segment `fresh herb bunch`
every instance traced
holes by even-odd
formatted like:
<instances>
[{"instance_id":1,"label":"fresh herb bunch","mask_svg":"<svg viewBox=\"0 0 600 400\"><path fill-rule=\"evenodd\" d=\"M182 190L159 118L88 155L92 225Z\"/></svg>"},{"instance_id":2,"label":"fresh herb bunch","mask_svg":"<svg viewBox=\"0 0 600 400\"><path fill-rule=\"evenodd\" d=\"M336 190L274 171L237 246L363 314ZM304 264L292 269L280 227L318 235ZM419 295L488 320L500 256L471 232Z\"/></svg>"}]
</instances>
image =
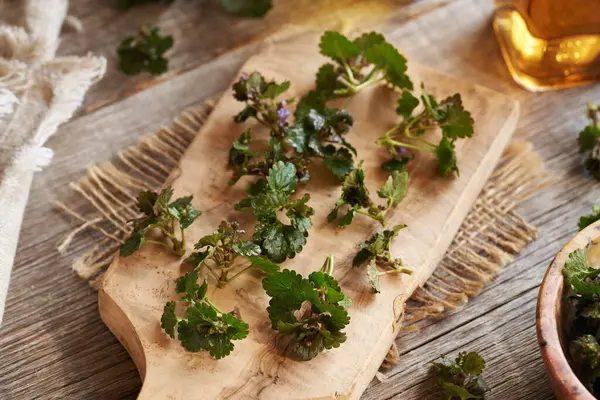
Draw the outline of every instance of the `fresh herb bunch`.
<instances>
[{"instance_id":1,"label":"fresh herb bunch","mask_svg":"<svg viewBox=\"0 0 600 400\"><path fill-rule=\"evenodd\" d=\"M230 13L237 14L246 17L255 18L259 18L265 16L272 7L272 0L221 0L221 4L224 10Z\"/></svg>"},{"instance_id":2,"label":"fresh herb bunch","mask_svg":"<svg viewBox=\"0 0 600 400\"><path fill-rule=\"evenodd\" d=\"M254 243L260 246L264 255L270 260L276 263L280 263L300 252L306 243L308 232L312 225L311 218L315 211L307 204L311 196L306 193L303 197L296 199L290 199L296 191L297 182L296 169L292 163L284 163L280 161L269 170L268 178L257 181L249 190L248 197L238 202L235 206L236 210L251 212L258 219L253 236ZM278 217L278 212L284 211L291 224L285 224Z\"/></svg>"},{"instance_id":3,"label":"fresh herb bunch","mask_svg":"<svg viewBox=\"0 0 600 400\"><path fill-rule=\"evenodd\" d=\"M296 108L294 124L290 122L291 111L287 107L294 102L293 98L280 99L290 86L290 81L281 82L267 81L258 71L250 74L243 74L233 86L234 99L246 103L245 108L234 117L234 121L241 124L252 117L271 132L267 150L262 158L254 159L261 154L251 149L252 141L252 133L250 129L242 133L238 139L234 141L229 156L229 161L235 172L230 182L232 184L245 175L254 175L265 176L272 165L280 161L289 162L295 165L299 181L305 182L310 179L309 165L312 157L322 158L326 166L330 168L334 175L341 180L353 167L353 156L356 152L355 148L344 138L353 125L353 117L348 111L328 108L322 103L317 108L303 107Z\"/></svg>"},{"instance_id":4,"label":"fresh herb bunch","mask_svg":"<svg viewBox=\"0 0 600 400\"><path fill-rule=\"evenodd\" d=\"M380 291L380 287L379 280L381 276L396 273L412 274L412 270L403 267L402 258L394 257L391 252L391 243L397 236L400 230L406 227L406 225L397 225L391 229L380 232L376 232L370 239L360 244L359 249L353 260L353 266L358 267L368 262L367 273L372 290L378 294ZM382 272L378 267L385 268Z\"/></svg>"},{"instance_id":5,"label":"fresh herb bunch","mask_svg":"<svg viewBox=\"0 0 600 400\"><path fill-rule=\"evenodd\" d=\"M578 225L579 230L582 230L593 223L599 220L600 220L600 207L593 205L592 208L592 213L588 215L581 216L579 220Z\"/></svg>"},{"instance_id":6,"label":"fresh herb bunch","mask_svg":"<svg viewBox=\"0 0 600 400\"><path fill-rule=\"evenodd\" d=\"M184 261L194 265L199 271L205 266L211 274L215 277L218 287L223 287L238 277L252 268L257 268L266 273L271 273L279 270L279 266L259 256L261 253L261 248L253 242L243 240L244 230L240 229L239 223L222 221L217 231L200 239L195 245L195 249L201 250L193 253ZM250 263L241 269L235 262L240 257L246 257ZM235 269L240 270L232 276L228 275Z\"/></svg>"},{"instance_id":7,"label":"fresh herb bunch","mask_svg":"<svg viewBox=\"0 0 600 400\"><path fill-rule=\"evenodd\" d=\"M569 343L569 352L578 377L593 394L595 383L600 377L600 345L596 337L591 334L585 334L573 340Z\"/></svg>"},{"instance_id":8,"label":"fresh herb bunch","mask_svg":"<svg viewBox=\"0 0 600 400\"><path fill-rule=\"evenodd\" d=\"M386 215L387 211L395 207L405 197L408 187L408 174L406 170L400 171L393 171L388 179L377 193L379 197L387 200L386 205L378 205L374 203L370 196L368 188L365 184L364 172L360 165L351 171L346 177L342 185L342 191L340 199L335 204L335 206L328 216L328 221L331 222L338 219L339 212L342 207L347 206L347 210L344 216L339 219L338 224L341 229L351 224L356 214L361 214L369 217L379 222L382 226L386 227Z\"/></svg>"},{"instance_id":9,"label":"fresh herb bunch","mask_svg":"<svg viewBox=\"0 0 600 400\"><path fill-rule=\"evenodd\" d=\"M351 305L351 300L343 294L338 283L333 277L334 258L331 254L326 260L322 268L317 272L311 273L307 279L293 271L287 269L269 275L263 279L263 287L271 299L267 310L272 324L272 328L289 337L290 341L284 353L291 358L304 361L312 359L325 349L338 348L346 339L346 335L342 330L349 324L350 320L347 310Z\"/></svg>"},{"instance_id":10,"label":"fresh herb bunch","mask_svg":"<svg viewBox=\"0 0 600 400\"><path fill-rule=\"evenodd\" d=\"M565 284L570 290L570 305L574 310L575 318L569 331L569 352L576 372L581 381L585 384L592 393L600 376L600 347L597 341L600 336L600 277L599 279L600 269L590 266L587 257L585 249L579 249L569 254L563 269Z\"/></svg>"},{"instance_id":11,"label":"fresh herb bunch","mask_svg":"<svg viewBox=\"0 0 600 400\"><path fill-rule=\"evenodd\" d=\"M600 110L596 104L592 103L588 103L586 113L589 123L579 134L578 140L580 152L586 156L585 164L587 169L592 176L600 181Z\"/></svg>"},{"instance_id":12,"label":"fresh herb bunch","mask_svg":"<svg viewBox=\"0 0 600 400\"><path fill-rule=\"evenodd\" d=\"M153 75L160 75L168 70L168 60L163 56L173 45L173 40L172 36L164 36L160 34L160 28L151 24L141 26L137 37L129 36L122 41L117 50L117 54L119 59L118 64L121 71L128 75L135 75L140 73L146 71Z\"/></svg>"},{"instance_id":13,"label":"fresh herb bunch","mask_svg":"<svg viewBox=\"0 0 600 400\"><path fill-rule=\"evenodd\" d=\"M252 133L251 128L242 133L238 139L234 141L229 156L229 162L235 172L229 184L233 184L245 175L251 175L266 176L270 168L279 161L289 162L295 165L299 181L304 182L310 179L307 160L300 156L292 155L288 157L290 145L288 138L288 131L291 126L289 119L291 112L287 107L294 102L293 98L279 99L290 88L290 81L285 81L280 84L274 81L267 81L263 75L256 71L249 74L242 74L237 82L233 83L233 95L236 100L245 103L245 108L234 117L234 121L241 124L252 118L271 131L268 147L262 159L255 162L255 158L261 154L250 149L252 143Z\"/></svg>"},{"instance_id":14,"label":"fresh herb bunch","mask_svg":"<svg viewBox=\"0 0 600 400\"><path fill-rule=\"evenodd\" d=\"M454 360L444 355L432 362L433 368L438 375L437 382L448 400L455 399L463 400L484 398L485 394L488 390L482 375L485 368L485 361L480 355L475 352L461 352Z\"/></svg>"},{"instance_id":15,"label":"fresh herb bunch","mask_svg":"<svg viewBox=\"0 0 600 400\"><path fill-rule=\"evenodd\" d=\"M193 196L181 197L172 202L173 191L169 185L158 194L153 191L141 191L137 197L137 207L145 216L130 221L133 225L133 231L130 236L120 247L120 255L124 257L131 255L141 247L143 243L152 243L167 247L180 257L185 254L186 248L184 231L202 214L191 204ZM146 238L146 234L154 229L159 230L168 241L160 241ZM178 238L175 232L178 223L181 238Z\"/></svg>"},{"instance_id":16,"label":"fresh herb bunch","mask_svg":"<svg viewBox=\"0 0 600 400\"><path fill-rule=\"evenodd\" d=\"M600 278L598 278L600 270L589 265L585 249L578 249L569 254L562 271L566 284L573 292L571 298L577 301L576 305L579 311L586 315L593 309L588 307L596 308L597 301L600 297Z\"/></svg>"},{"instance_id":17,"label":"fresh herb bunch","mask_svg":"<svg viewBox=\"0 0 600 400\"><path fill-rule=\"evenodd\" d=\"M135 6L140 5L152 3L167 4L171 4L175 1L173 0L118 0L118 6L123 9L127 9Z\"/></svg>"},{"instance_id":18,"label":"fresh herb bunch","mask_svg":"<svg viewBox=\"0 0 600 400\"><path fill-rule=\"evenodd\" d=\"M384 146L393 157L381 166L385 169L392 170L403 167L407 162L414 157L414 151L425 151L433 153L438 160L441 174L445 179L454 172L459 175L455 150L455 144L458 139L469 138L474 134L474 122L469 111L465 110L460 94L455 94L438 102L434 97L426 92L424 86L421 85L422 92L420 100L407 90L403 90L396 111L398 115L402 117L402 121L392 128L377 140L378 144ZM430 142L422 136L436 126L441 128L441 140L437 143ZM420 103L424 106L421 112L414 113Z\"/></svg>"},{"instance_id":19,"label":"fresh herb bunch","mask_svg":"<svg viewBox=\"0 0 600 400\"><path fill-rule=\"evenodd\" d=\"M207 297L208 284L205 280L202 285L197 284L198 276L198 270L193 271L178 279L176 283L176 292L182 295L180 301L185 307L184 318L177 317L177 304L174 300L166 303L161 320L161 328L172 338L177 337L185 349L192 352L208 351L213 358L220 359L230 354L234 348L233 341L247 338L249 325L231 313L222 313Z\"/></svg>"},{"instance_id":20,"label":"fresh herb bunch","mask_svg":"<svg viewBox=\"0 0 600 400\"><path fill-rule=\"evenodd\" d=\"M319 101L324 102L330 99L350 96L371 85L384 82L396 88L412 90L413 86L411 80L406 74L406 60L393 45L387 42L381 34L374 32L366 33L356 39L351 40L339 32L331 31L326 31L321 37L319 46L321 54L331 59L333 62L322 65L317 73L315 90L306 97L303 102L314 103Z\"/></svg>"}]
</instances>

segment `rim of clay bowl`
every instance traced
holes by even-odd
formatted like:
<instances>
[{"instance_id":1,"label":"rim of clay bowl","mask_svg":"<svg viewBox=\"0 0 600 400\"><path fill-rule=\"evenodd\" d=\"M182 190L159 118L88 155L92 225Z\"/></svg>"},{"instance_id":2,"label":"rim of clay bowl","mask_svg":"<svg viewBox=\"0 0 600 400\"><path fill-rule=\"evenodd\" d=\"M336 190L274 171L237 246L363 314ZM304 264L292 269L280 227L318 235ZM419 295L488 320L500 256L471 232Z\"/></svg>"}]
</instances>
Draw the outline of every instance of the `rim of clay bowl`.
<instances>
[{"instance_id":1,"label":"rim of clay bowl","mask_svg":"<svg viewBox=\"0 0 600 400\"><path fill-rule=\"evenodd\" d=\"M546 272L539 291L536 314L536 322L538 342L546 368L550 376L550 380L558 400L595 400L594 396L588 391L578 378L569 363L561 342L563 331L561 316L563 300L563 281L562 270L569 253L573 251L587 246L591 241L600 237L600 220L580 232L563 247L553 260Z\"/></svg>"}]
</instances>

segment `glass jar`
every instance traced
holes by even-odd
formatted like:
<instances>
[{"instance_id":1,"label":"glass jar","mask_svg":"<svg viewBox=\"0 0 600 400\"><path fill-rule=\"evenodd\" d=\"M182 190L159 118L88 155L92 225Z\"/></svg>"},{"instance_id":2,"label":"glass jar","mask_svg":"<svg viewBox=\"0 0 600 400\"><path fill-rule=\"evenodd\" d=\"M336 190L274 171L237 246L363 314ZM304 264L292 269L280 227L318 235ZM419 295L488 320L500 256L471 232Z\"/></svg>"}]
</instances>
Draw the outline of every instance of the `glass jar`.
<instances>
[{"instance_id":1,"label":"glass jar","mask_svg":"<svg viewBox=\"0 0 600 400\"><path fill-rule=\"evenodd\" d=\"M533 91L549 90L585 84L600 78L600 0L497 0L493 23L494 29L507 66L515 81L527 89Z\"/></svg>"}]
</instances>

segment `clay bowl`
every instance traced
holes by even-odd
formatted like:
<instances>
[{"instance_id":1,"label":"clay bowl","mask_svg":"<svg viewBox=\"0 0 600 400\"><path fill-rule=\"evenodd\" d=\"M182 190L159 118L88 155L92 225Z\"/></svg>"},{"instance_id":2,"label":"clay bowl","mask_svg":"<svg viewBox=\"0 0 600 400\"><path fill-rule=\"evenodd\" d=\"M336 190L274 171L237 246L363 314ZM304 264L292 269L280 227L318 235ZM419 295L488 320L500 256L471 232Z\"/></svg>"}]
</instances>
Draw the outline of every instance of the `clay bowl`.
<instances>
[{"instance_id":1,"label":"clay bowl","mask_svg":"<svg viewBox=\"0 0 600 400\"><path fill-rule=\"evenodd\" d=\"M579 380L570 365L567 358L566 335L568 327L567 323L566 298L563 285L562 269L569 253L577 249L586 247L593 240L599 241L600 235L600 221L591 225L579 233L563 247L552 262L546 273L539 291L536 316L537 333L539 346L555 393L559 400L594 400L595 398ZM596 263L598 259L598 252L600 246L595 246L588 254L590 261Z\"/></svg>"}]
</instances>

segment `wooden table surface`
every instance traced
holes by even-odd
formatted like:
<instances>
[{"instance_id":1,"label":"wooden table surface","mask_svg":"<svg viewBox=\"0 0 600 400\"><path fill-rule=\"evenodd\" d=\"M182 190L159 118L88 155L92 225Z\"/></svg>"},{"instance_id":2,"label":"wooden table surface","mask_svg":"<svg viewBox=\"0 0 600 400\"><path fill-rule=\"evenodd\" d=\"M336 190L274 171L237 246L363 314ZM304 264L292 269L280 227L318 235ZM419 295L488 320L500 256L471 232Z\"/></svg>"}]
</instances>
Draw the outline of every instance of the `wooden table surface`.
<instances>
[{"instance_id":1,"label":"wooden table surface","mask_svg":"<svg viewBox=\"0 0 600 400\"><path fill-rule=\"evenodd\" d=\"M402 357L385 382L373 381L362 398L367 399L439 399L427 363L441 354L469 350L479 351L487 360L486 377L491 388L490 399L553 399L535 340L535 304L541 279L553 256L577 230L577 220L597 199L597 183L586 176L581 166L575 136L585 124L584 104L600 97L595 86L548 93L528 93L514 84L503 63L491 28L492 0L426 0L406 6L395 0L315 0L277 1L274 11L264 20L246 20L223 14L214 1L178 0L171 6L143 6L124 12L113 9L112 0L73 0L70 12L83 20L85 32L63 34L60 54L84 54L90 51L107 56L110 68L105 78L88 94L84 109L47 144L56 152L52 166L36 175L25 216L0 337L0 399L131 399L139 392L140 380L131 359L98 317L96 292L71 272L70 261L93 243L93 235L81 237L73 243L71 257L60 256L55 247L73 227L72 221L53 206L54 199L64 201L71 195L66 185L84 174L86 166L111 159L117 151L135 143L137 139L169 121L187 106L215 97L227 87L240 65L256 48L260 40L288 22L324 27L342 23L376 24L378 30L398 41L409 59L496 89L520 100L522 113L516 138L532 141L558 183L523 204L519 212L540 229L539 238L486 289L463 308L415 333L403 333L396 339ZM155 81L146 76L130 78L115 70L114 51L121 39L145 22L155 22L176 38L169 73Z\"/></svg>"}]
</instances>

